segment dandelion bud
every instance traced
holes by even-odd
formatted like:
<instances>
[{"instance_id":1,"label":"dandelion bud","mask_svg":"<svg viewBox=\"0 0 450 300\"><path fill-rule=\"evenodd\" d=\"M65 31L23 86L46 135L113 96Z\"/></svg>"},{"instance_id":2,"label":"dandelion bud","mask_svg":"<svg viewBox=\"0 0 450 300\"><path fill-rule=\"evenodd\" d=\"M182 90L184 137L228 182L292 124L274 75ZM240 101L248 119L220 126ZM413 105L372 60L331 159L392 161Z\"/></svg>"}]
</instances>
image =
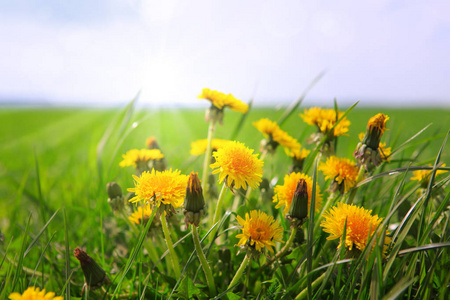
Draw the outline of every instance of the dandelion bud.
<instances>
[{"instance_id":1,"label":"dandelion bud","mask_svg":"<svg viewBox=\"0 0 450 300\"><path fill-rule=\"evenodd\" d=\"M79 260L85 279L85 285L90 289L94 290L99 288L110 283L110 281L105 272L86 252L81 249L77 247L74 251L74 256Z\"/></svg>"},{"instance_id":2,"label":"dandelion bud","mask_svg":"<svg viewBox=\"0 0 450 300\"><path fill-rule=\"evenodd\" d=\"M357 146L354 155L359 165L365 165L366 169L369 170L381 164L382 160L382 155L380 147L380 141L383 134L386 129L386 123L389 118L388 116L380 113L369 119L367 126L366 132L361 142Z\"/></svg>"},{"instance_id":3,"label":"dandelion bud","mask_svg":"<svg viewBox=\"0 0 450 300\"><path fill-rule=\"evenodd\" d=\"M108 202L114 212L123 210L124 206L124 198L122 194L122 190L120 186L115 182L109 182L106 187L109 198L108 197Z\"/></svg>"},{"instance_id":4,"label":"dandelion bud","mask_svg":"<svg viewBox=\"0 0 450 300\"><path fill-rule=\"evenodd\" d=\"M197 173L191 172L186 189L186 195L184 204L184 208L183 212L185 216L185 222L198 226L201 218L206 214L205 203L203 193L200 181L198 177Z\"/></svg>"},{"instance_id":5,"label":"dandelion bud","mask_svg":"<svg viewBox=\"0 0 450 300\"><path fill-rule=\"evenodd\" d=\"M307 184L305 179L300 179L297 184L293 197L289 211L288 215L286 216L291 222L292 226L297 226L301 225L306 218L308 214L308 197Z\"/></svg>"},{"instance_id":6,"label":"dandelion bud","mask_svg":"<svg viewBox=\"0 0 450 300\"><path fill-rule=\"evenodd\" d=\"M122 190L120 186L115 182L111 182L107 184L107 191L109 198L114 198L122 196Z\"/></svg>"}]
</instances>

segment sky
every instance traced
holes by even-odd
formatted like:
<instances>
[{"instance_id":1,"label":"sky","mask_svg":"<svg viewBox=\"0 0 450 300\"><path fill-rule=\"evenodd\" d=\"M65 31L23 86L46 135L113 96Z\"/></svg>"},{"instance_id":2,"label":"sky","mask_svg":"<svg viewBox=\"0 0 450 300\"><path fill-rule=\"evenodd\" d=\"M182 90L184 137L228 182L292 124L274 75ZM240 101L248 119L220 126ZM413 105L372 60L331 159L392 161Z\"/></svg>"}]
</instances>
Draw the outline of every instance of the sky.
<instances>
[{"instance_id":1,"label":"sky","mask_svg":"<svg viewBox=\"0 0 450 300\"><path fill-rule=\"evenodd\" d=\"M205 87L229 93L246 102L253 97L255 105L273 105L290 103L299 97L314 79L324 71L323 76L307 94L304 105L332 106L335 98L342 105L351 105L359 100L362 106L439 106L450 107L450 1L382 0L350 1L285 1L281 0L237 1L200 1L88 0L68 1L52 0L32 1L18 0L12 1L0 0L0 103L46 103L54 105L124 105L140 93L138 102L144 105L203 105L197 97Z\"/></svg>"}]
</instances>

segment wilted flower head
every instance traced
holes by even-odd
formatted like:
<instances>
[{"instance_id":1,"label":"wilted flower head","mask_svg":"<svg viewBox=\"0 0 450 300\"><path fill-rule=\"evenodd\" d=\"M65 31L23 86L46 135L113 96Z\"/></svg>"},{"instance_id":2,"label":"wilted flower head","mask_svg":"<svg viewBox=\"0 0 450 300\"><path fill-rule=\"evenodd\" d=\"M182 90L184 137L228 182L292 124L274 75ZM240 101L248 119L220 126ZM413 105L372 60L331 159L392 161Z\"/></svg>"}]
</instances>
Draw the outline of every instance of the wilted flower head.
<instances>
[{"instance_id":1,"label":"wilted flower head","mask_svg":"<svg viewBox=\"0 0 450 300\"><path fill-rule=\"evenodd\" d=\"M47 294L45 289L41 290L40 289L39 287L29 287L21 294L16 292L12 293L8 296L8 299L15 300L63 300L65 299L61 296L55 296L55 292L48 292Z\"/></svg>"},{"instance_id":2,"label":"wilted flower head","mask_svg":"<svg viewBox=\"0 0 450 300\"><path fill-rule=\"evenodd\" d=\"M390 153L390 148L380 148L380 141L383 134L386 129L386 123L389 118L388 116L380 113L369 119L367 126L366 132L360 143L358 143L357 147L354 153L354 156L358 163L358 165L365 165L366 169L370 170L380 165L383 160L387 160L387 157Z\"/></svg>"},{"instance_id":3,"label":"wilted flower head","mask_svg":"<svg viewBox=\"0 0 450 300\"><path fill-rule=\"evenodd\" d=\"M279 127L277 123L270 120L266 118L261 119L252 123L267 139L263 140L261 143L261 152L266 151L270 153L274 153L279 144L284 147L286 152L287 153L298 150L300 149L300 145L297 140L293 138Z\"/></svg>"},{"instance_id":4,"label":"wilted flower head","mask_svg":"<svg viewBox=\"0 0 450 300\"><path fill-rule=\"evenodd\" d=\"M268 216L266 213L255 210L251 210L250 215L246 212L245 216L245 220L238 215L236 218L242 228L242 233L235 236L239 239L238 245L245 248L253 255L257 254L263 250L263 248L267 248L272 253L274 252L272 247L275 245L275 242L282 242L283 230L278 221L275 221L272 216Z\"/></svg>"},{"instance_id":5,"label":"wilted flower head","mask_svg":"<svg viewBox=\"0 0 450 300\"><path fill-rule=\"evenodd\" d=\"M151 172L144 171L140 177L133 175L135 182L135 188L128 189L129 192L134 192L136 196L129 201L132 202L143 201L145 204L150 203L157 207L159 207L161 203L169 205L176 209L182 205L185 196L188 176L179 174L182 172L177 170L172 171L172 169L160 172L153 169Z\"/></svg>"},{"instance_id":6,"label":"wilted flower head","mask_svg":"<svg viewBox=\"0 0 450 300\"><path fill-rule=\"evenodd\" d=\"M325 163L320 163L319 168L324 174L326 179L330 179L332 180L330 188L333 192L339 191L341 194L346 193L353 187L355 186L358 175L359 170L355 163L346 158L339 158L335 156L330 156L332 157L328 157Z\"/></svg>"},{"instance_id":7,"label":"wilted flower head","mask_svg":"<svg viewBox=\"0 0 450 300\"><path fill-rule=\"evenodd\" d=\"M278 202L275 208L279 208L284 206L283 212L285 215L289 212L291 205L298 183L301 179L305 180L307 186L308 200L308 211L310 210L313 181L311 177L305 174L294 172L284 176L284 185L277 185L274 190L275 194L273 198L274 203ZM320 194L320 188L316 183L315 207L315 211L318 212L320 211L322 198Z\"/></svg>"},{"instance_id":8,"label":"wilted flower head","mask_svg":"<svg viewBox=\"0 0 450 300\"><path fill-rule=\"evenodd\" d=\"M359 251L363 251L367 245L367 241L373 234L382 220L377 215L372 216L370 211L363 208L352 205L342 203L338 203L335 207L332 208L324 214L324 219L320 225L324 231L331 234L327 239L329 240L340 239L342 244L342 237L344 232L345 222L347 221L345 245L351 252L355 246ZM385 237L385 241L384 253L387 249L387 245L391 242L389 237Z\"/></svg>"},{"instance_id":9,"label":"wilted flower head","mask_svg":"<svg viewBox=\"0 0 450 300\"><path fill-rule=\"evenodd\" d=\"M97 289L101 287L110 283L110 281L105 272L85 251L77 247L74 251L74 256L79 260L85 279L85 285L89 288L93 290Z\"/></svg>"},{"instance_id":10,"label":"wilted flower head","mask_svg":"<svg viewBox=\"0 0 450 300\"><path fill-rule=\"evenodd\" d=\"M164 156L159 149L133 149L128 151L122 155L123 159L119 164L120 167L134 166L139 173L149 170L149 162L155 160L161 160Z\"/></svg>"},{"instance_id":11,"label":"wilted flower head","mask_svg":"<svg viewBox=\"0 0 450 300\"><path fill-rule=\"evenodd\" d=\"M191 172L188 181L186 189L186 195L185 199L183 212L185 216L185 222L198 226L201 218L206 214L204 197L203 196L203 191L201 185L200 180L197 173Z\"/></svg>"},{"instance_id":12,"label":"wilted flower head","mask_svg":"<svg viewBox=\"0 0 450 300\"><path fill-rule=\"evenodd\" d=\"M261 182L263 161L257 158L258 154L253 154L254 150L250 149L240 142L233 141L233 142L228 143L222 148L217 150L213 155L216 161L216 162L210 165L213 170L213 174L219 173L219 181L221 182L225 181L228 187L238 189L242 187L246 190L248 185L254 189L259 185L259 182Z\"/></svg>"},{"instance_id":13,"label":"wilted flower head","mask_svg":"<svg viewBox=\"0 0 450 300\"><path fill-rule=\"evenodd\" d=\"M231 94L225 94L217 91L204 88L198 98L207 100L211 102L211 106L206 113L206 121L211 121L218 122L222 125L223 117L223 109L226 107L238 112L245 113L248 111L248 105L237 99Z\"/></svg>"}]
</instances>

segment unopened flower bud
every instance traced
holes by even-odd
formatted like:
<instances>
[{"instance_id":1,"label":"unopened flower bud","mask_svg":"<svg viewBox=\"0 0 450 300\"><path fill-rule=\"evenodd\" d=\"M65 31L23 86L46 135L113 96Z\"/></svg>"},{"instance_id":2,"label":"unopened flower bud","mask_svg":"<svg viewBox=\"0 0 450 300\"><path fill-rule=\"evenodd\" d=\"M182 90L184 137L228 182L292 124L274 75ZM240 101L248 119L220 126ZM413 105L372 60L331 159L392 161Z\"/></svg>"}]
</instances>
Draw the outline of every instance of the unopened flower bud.
<instances>
[{"instance_id":1,"label":"unopened flower bud","mask_svg":"<svg viewBox=\"0 0 450 300\"><path fill-rule=\"evenodd\" d=\"M109 182L106 187L109 198L108 197L108 202L114 212L123 210L124 206L124 198L122 194L122 190L120 186L115 182Z\"/></svg>"},{"instance_id":2,"label":"unopened flower bud","mask_svg":"<svg viewBox=\"0 0 450 300\"><path fill-rule=\"evenodd\" d=\"M77 247L74 251L74 256L79 260L85 279L85 285L90 289L94 290L99 288L110 283L110 281L105 272L86 252L81 249Z\"/></svg>"},{"instance_id":3,"label":"unopened flower bud","mask_svg":"<svg viewBox=\"0 0 450 300\"><path fill-rule=\"evenodd\" d=\"M107 191L109 198L115 198L119 196L122 196L122 190L120 186L115 182L111 182L107 184Z\"/></svg>"},{"instance_id":4,"label":"unopened flower bud","mask_svg":"<svg viewBox=\"0 0 450 300\"><path fill-rule=\"evenodd\" d=\"M288 214L286 217L291 221L292 226L298 226L302 224L306 218L308 214L308 199L307 184L305 179L300 179L297 184Z\"/></svg>"},{"instance_id":5,"label":"unopened flower bud","mask_svg":"<svg viewBox=\"0 0 450 300\"><path fill-rule=\"evenodd\" d=\"M187 186L183 212L185 216L185 222L198 226L201 218L206 214L205 203L203 193L200 181L198 177L197 173L191 172L189 177Z\"/></svg>"}]
</instances>

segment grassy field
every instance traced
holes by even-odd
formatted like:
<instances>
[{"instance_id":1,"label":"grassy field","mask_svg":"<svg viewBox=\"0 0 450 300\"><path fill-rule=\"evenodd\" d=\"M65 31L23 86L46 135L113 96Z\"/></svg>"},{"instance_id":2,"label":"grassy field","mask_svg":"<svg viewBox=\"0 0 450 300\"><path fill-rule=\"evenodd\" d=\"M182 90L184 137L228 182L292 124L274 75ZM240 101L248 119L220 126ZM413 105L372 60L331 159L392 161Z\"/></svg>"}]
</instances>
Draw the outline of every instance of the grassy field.
<instances>
[{"instance_id":1,"label":"grassy field","mask_svg":"<svg viewBox=\"0 0 450 300\"><path fill-rule=\"evenodd\" d=\"M450 242L448 200L450 196L448 185L449 176L443 173L436 177L437 186L420 191L418 182L410 180L412 173L400 172L390 176L386 171L411 166L433 165L440 153L439 161L450 165L450 153L448 145L441 149L450 128L450 109L387 109L355 108L347 115L351 123L348 135L339 137L336 155L351 158L359 139L357 134L364 132L369 118L380 111L390 117L383 139L395 154L371 175L376 176L354 191L353 203L371 210L382 218L390 217L386 225L397 238L386 258L382 259L380 250L363 252L366 257L348 262L344 253L336 256L338 241L326 241L328 234L323 231L311 220L302 227L305 239L272 265L258 274L258 270L266 259L264 255L250 264L240 283L232 292L224 293L245 255L238 253L234 215L225 215L220 237L212 245L208 260L214 272L218 293L212 296L196 257L189 259L195 248L191 237L183 238L191 232L183 224L181 211L177 214L179 222L171 225L172 241L183 239L175 248L182 269L186 272L179 278L173 273L161 229L152 227L146 239L144 226L131 226L125 216L113 213L107 202L106 183L117 181L124 191L133 186L133 168L120 168L119 163L127 150L144 148L146 137L155 136L170 167L187 175L192 171L202 173L203 156L195 157L189 154L191 141L207 138L208 125L204 120L204 110L147 110L133 111L131 107L122 109L22 109L4 108L0 111L0 229L2 235L0 243L0 299L5 299L12 291L22 292L29 286L38 286L72 299L126 298L135 299L206 298L222 293L224 298L292 299L313 298L355 299L380 298L387 295L419 299L448 297L450 259L448 253ZM242 114L226 110L223 126L218 126L215 137L226 139L234 138L257 152L263 136L250 124L264 117L278 121L286 109L257 108L250 111L242 126L238 127ZM112 282L106 289L81 293L85 281L78 260L72 255L75 247L82 247L104 269ZM265 159L264 174L274 185L282 183L291 161L281 148L275 155ZM289 238L289 225L272 203L259 201L259 191L255 191L236 213L241 216L249 210L260 209L278 218L284 229L284 242ZM309 149L315 149L305 141L316 130L297 116L304 108L298 110L280 127ZM317 178L324 201L329 198L328 182L319 171ZM148 247L155 247L158 258L165 256L158 264L150 260ZM426 130L403 146L399 147L431 123ZM210 228L205 224L201 227L200 236L204 236ZM234 201L228 191L226 203ZM321 268L338 261L343 263ZM309 168L308 175L313 176L313 168ZM283 246L276 244L277 252Z\"/></svg>"}]
</instances>

